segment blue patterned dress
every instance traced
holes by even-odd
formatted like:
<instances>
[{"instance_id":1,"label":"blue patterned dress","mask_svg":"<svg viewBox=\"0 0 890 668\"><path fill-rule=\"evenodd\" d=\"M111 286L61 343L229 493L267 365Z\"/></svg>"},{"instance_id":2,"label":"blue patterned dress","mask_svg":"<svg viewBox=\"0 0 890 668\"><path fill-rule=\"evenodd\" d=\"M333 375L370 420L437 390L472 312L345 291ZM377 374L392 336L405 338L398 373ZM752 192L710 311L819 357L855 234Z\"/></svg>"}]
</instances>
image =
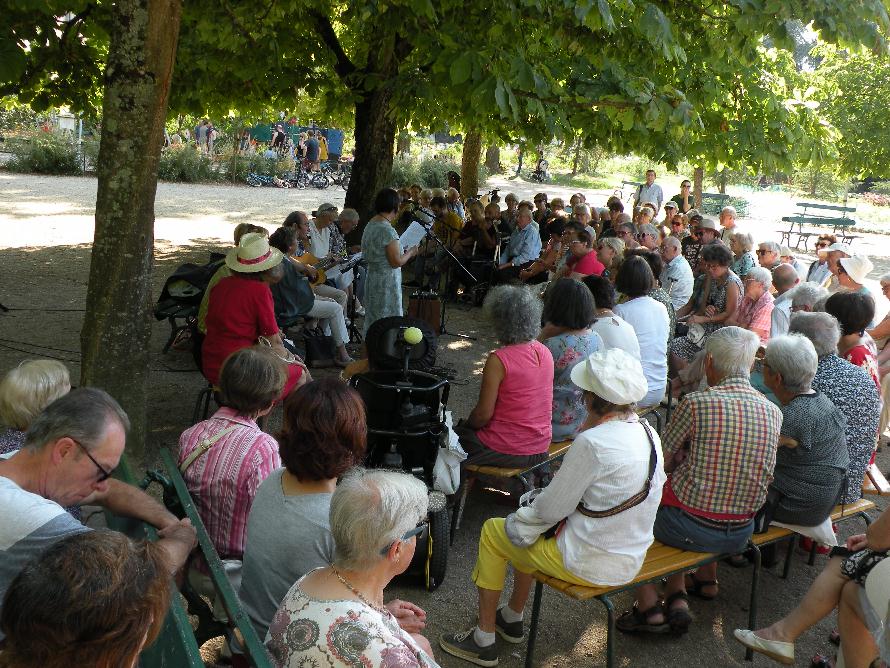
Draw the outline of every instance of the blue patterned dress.
<instances>
[{"instance_id":1,"label":"blue patterned dress","mask_svg":"<svg viewBox=\"0 0 890 668\"><path fill-rule=\"evenodd\" d=\"M570 376L572 368L578 363L583 361L590 355L604 348L603 339L595 332L589 331L583 334L561 334L547 339L543 342L554 358L554 377L552 423L552 441L561 441L575 437L587 416L587 412L583 402L582 390L573 383Z\"/></svg>"},{"instance_id":2,"label":"blue patterned dress","mask_svg":"<svg viewBox=\"0 0 890 668\"><path fill-rule=\"evenodd\" d=\"M386 246L393 241L398 239L398 235L390 222L383 218L375 217L368 222L362 236L361 246L363 257L367 262L368 269L365 287L364 305L366 313L364 319L364 333L375 320L393 316L402 316L401 268L392 268L386 256Z\"/></svg>"}]
</instances>

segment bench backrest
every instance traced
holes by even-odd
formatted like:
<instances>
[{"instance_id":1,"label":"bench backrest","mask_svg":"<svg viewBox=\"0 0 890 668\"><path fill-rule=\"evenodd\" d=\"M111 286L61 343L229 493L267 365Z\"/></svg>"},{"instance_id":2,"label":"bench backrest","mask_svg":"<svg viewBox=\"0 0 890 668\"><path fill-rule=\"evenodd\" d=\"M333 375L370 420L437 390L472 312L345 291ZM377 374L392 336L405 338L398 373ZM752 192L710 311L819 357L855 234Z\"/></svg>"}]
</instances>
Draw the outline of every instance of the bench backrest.
<instances>
[{"instance_id":1,"label":"bench backrest","mask_svg":"<svg viewBox=\"0 0 890 668\"><path fill-rule=\"evenodd\" d=\"M805 216L808 209L836 212L841 212L843 217L845 218L847 213L853 213L857 210L853 207L804 202L797 202L796 206L802 209Z\"/></svg>"}]
</instances>

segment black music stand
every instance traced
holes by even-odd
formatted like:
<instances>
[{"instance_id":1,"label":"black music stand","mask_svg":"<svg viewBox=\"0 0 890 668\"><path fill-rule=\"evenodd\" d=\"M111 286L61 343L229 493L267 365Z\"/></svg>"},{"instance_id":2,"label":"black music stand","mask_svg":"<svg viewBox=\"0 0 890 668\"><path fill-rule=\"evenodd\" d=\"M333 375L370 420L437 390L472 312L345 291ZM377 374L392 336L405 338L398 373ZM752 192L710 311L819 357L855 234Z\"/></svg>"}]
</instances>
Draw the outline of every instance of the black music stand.
<instances>
[{"instance_id":1,"label":"black music stand","mask_svg":"<svg viewBox=\"0 0 890 668\"><path fill-rule=\"evenodd\" d=\"M450 258L453 264L457 266L470 280L473 284L478 283L478 279L467 269L447 246L432 230L432 225L428 226L424 225L426 238L434 241ZM440 335L445 335L475 341L477 337L461 333L453 332L448 331L446 325L446 300L441 298L440 323L438 333Z\"/></svg>"}]
</instances>

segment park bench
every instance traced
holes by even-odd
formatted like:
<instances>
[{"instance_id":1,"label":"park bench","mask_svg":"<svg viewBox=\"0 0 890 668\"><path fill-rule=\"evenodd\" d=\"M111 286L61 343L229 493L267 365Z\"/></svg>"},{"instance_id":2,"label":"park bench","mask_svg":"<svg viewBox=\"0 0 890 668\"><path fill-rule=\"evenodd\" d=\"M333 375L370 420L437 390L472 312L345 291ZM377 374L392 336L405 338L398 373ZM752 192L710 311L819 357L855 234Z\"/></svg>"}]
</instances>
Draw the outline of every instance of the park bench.
<instances>
[{"instance_id":1,"label":"park bench","mask_svg":"<svg viewBox=\"0 0 890 668\"><path fill-rule=\"evenodd\" d=\"M862 489L863 494L872 495L877 495L881 496L890 494L890 484L879 469L876 464L871 464L866 471Z\"/></svg>"},{"instance_id":2,"label":"park bench","mask_svg":"<svg viewBox=\"0 0 890 668\"><path fill-rule=\"evenodd\" d=\"M201 668L205 666L199 648L207 639L225 634L231 628L242 645L247 664L256 668L273 668L271 663L253 626L243 609L226 575L221 561L212 543L170 452L162 448L161 459L167 474L152 471L142 482L142 487L146 487L153 481L161 482L164 488L165 504L178 507L196 528L198 543L197 551L206 559L214 586L222 599L231 626L225 626L213 620L211 611L206 602L186 585L181 595L173 596L166 620L157 641L142 652L139 665L143 668L165 668L169 666L180 668ZM135 539L157 540L157 531L142 522L114 515L106 511L106 521L109 528L123 532ZM127 483L139 485L125 456L115 472L115 477ZM198 626L194 629L189 618L190 614L198 617ZM184 598L188 603L188 609L183 603Z\"/></svg>"},{"instance_id":3,"label":"park bench","mask_svg":"<svg viewBox=\"0 0 890 668\"><path fill-rule=\"evenodd\" d=\"M689 571L726 558L731 555L692 552L679 549L655 541L650 547L640 571L633 581L619 586L586 586L574 584L534 571L535 587L525 663L526 668L532 667L544 585L548 586L565 595L578 601L597 600L607 609L606 666L612 668L614 664L615 609L610 597L634 589L641 585L660 582L663 578L679 573ZM760 548L790 539L782 577L787 579L796 533L783 527L771 526L767 532L753 535L747 546L753 556L753 568L749 599L748 628L756 629L757 605L757 593L761 564ZM861 516L867 524L871 521L866 512L875 508L874 502L861 499L855 503L836 507L831 516L834 522ZM746 650L746 660L752 660L752 650Z\"/></svg>"},{"instance_id":4,"label":"park bench","mask_svg":"<svg viewBox=\"0 0 890 668\"><path fill-rule=\"evenodd\" d=\"M835 235L839 236L843 243L850 243L861 236L848 233L856 224L856 220L846 215L856 211L856 207L851 207L803 202L799 202L795 205L801 210L794 215L782 217L782 222L789 222L789 228L785 230L777 230L782 236L782 243L790 247L792 235L797 235L797 240L794 247L800 251L802 243L804 252L810 237L817 236L820 232L803 231L803 225L822 227L830 227Z\"/></svg>"}]
</instances>

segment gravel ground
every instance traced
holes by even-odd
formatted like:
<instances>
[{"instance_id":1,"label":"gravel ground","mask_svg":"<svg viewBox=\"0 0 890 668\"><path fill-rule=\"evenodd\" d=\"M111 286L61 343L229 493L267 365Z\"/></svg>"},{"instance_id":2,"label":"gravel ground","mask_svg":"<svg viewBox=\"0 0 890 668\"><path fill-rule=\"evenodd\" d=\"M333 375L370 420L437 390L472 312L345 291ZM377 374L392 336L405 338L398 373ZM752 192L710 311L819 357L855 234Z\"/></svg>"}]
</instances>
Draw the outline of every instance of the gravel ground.
<instances>
[{"instance_id":1,"label":"gravel ground","mask_svg":"<svg viewBox=\"0 0 890 668\"><path fill-rule=\"evenodd\" d=\"M0 316L0 373L28 357L51 355L65 359L75 379L79 374L79 341L89 264L96 179L25 176L0 173L0 302L14 310ZM209 252L230 243L233 225L246 220L274 228L293 209L311 210L326 200L342 207L343 190L305 191L206 185L159 184L157 201L155 293L175 266L187 261L203 262ZM752 569L720 568L721 596L716 602L692 601L696 623L684 639L616 637L617 666L670 665L705 667L744 665L742 648L731 638L732 629L746 625L748 588ZM430 595L409 581L395 582L390 594L411 600L428 610L430 639L474 622L476 595L469 577L481 524L488 517L505 515L510 509L510 497L480 489L471 496L461 529L451 549L449 574L441 588ZM595 666L604 665L605 613L597 603L579 604L551 591L545 592L536 666ZM156 322L152 332L152 402L150 408L151 439L159 445L174 446L178 435L190 422L193 402L203 383L186 352L160 353L168 332L166 322ZM438 363L451 368L456 378L449 403L456 417L465 416L474 404L484 358L495 345L478 309L448 307L448 329L477 336L476 342L443 336ZM798 554L788 581L781 581L775 569L767 569L760 580L759 619L770 622L788 611L800 598L826 560L820 556L812 568ZM794 208L792 199L767 192L754 197L751 218L741 221L762 238L777 238L778 219ZM798 645L798 665L806 665L813 652L833 649L825 640L835 621L830 618L803 636ZM887 271L890 240L878 234L856 242L876 261L872 279ZM540 185L495 178L488 183L530 198ZM521 666L524 646L502 646L502 666ZM445 667L470 665L440 653L438 658ZM861 529L855 521L840 526L842 536ZM568 197L571 189L548 186L546 191ZM877 458L883 469L890 468L886 448ZM627 594L616 599L618 611L630 604ZM606 192L587 193L590 200L604 202ZM888 305L881 297L878 311L885 312ZM754 663L765 666L771 662L761 656ZM878 498L880 509L888 504ZM280 417L273 415L272 428Z\"/></svg>"}]
</instances>

